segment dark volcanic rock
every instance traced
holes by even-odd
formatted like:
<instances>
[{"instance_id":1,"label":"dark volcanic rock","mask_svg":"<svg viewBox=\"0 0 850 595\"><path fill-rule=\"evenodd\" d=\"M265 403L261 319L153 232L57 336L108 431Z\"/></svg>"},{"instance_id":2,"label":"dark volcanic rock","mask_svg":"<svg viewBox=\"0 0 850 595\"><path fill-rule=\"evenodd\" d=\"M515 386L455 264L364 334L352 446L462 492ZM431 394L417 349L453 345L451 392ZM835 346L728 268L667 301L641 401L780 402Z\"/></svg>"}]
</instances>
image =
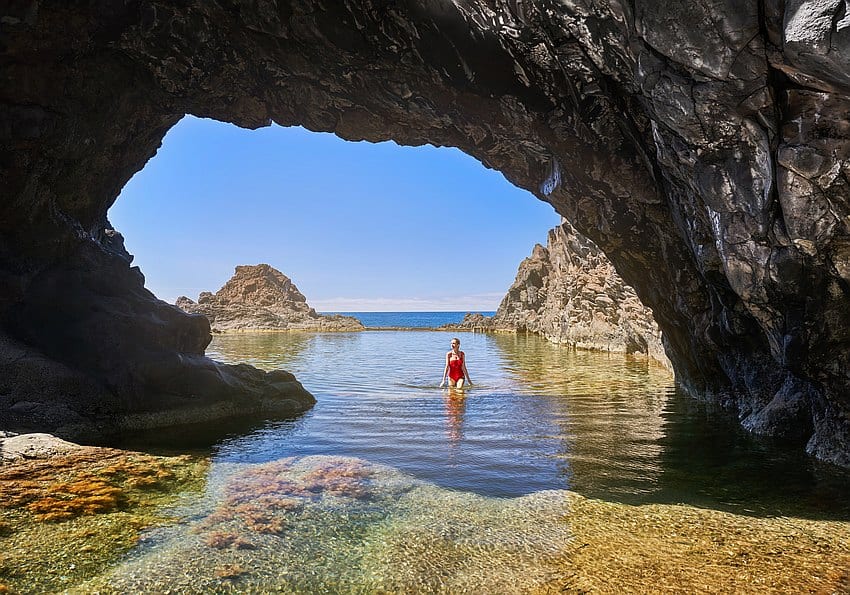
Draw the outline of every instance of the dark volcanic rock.
<instances>
[{"instance_id":1,"label":"dark volcanic rock","mask_svg":"<svg viewBox=\"0 0 850 595\"><path fill-rule=\"evenodd\" d=\"M217 293L202 292L197 303L184 296L178 298L176 305L188 313L202 314L210 321L211 329L217 332L239 330L297 330L342 331L363 330L363 324L354 317L338 315L321 315L308 305L305 297L287 276L267 264L237 266L233 276Z\"/></svg>"},{"instance_id":2,"label":"dark volcanic rock","mask_svg":"<svg viewBox=\"0 0 850 595\"><path fill-rule=\"evenodd\" d=\"M640 353L650 356L666 367L670 365L664 352L660 332L652 317L652 312L640 302L634 290L623 282L608 259L591 241L577 233L569 223L565 222L549 231L547 246L535 245L531 255L520 264L516 277L492 318L468 313L457 328L502 331L525 331L539 334L553 342L579 348L628 353Z\"/></svg>"},{"instance_id":3,"label":"dark volcanic rock","mask_svg":"<svg viewBox=\"0 0 850 595\"><path fill-rule=\"evenodd\" d=\"M623 278L653 311L680 383L694 393L736 407L745 425L761 432L798 437L817 456L850 466L850 145L847 12L845 2L617 1L521 1L277 2L186 1L49 3L23 0L0 8L3 83L0 87L0 185L4 190L0 213L0 317L4 331L53 360L96 380L109 376L116 401L136 408L148 398L148 374L138 362L201 357L204 328L148 295L106 228L106 212L123 185L155 152L168 128L187 112L255 128L277 122L334 132L344 138L457 146L550 203L607 254ZM60 305L66 285L74 290L75 308ZM75 317L83 315L99 322L83 329Z\"/></svg>"},{"instance_id":4,"label":"dark volcanic rock","mask_svg":"<svg viewBox=\"0 0 850 595\"><path fill-rule=\"evenodd\" d=\"M95 242L79 242L77 250L31 277L19 299L7 308L6 329L0 336L0 426L18 431L49 431L65 438L89 441L108 439L121 431L213 421L233 417L288 416L308 409L315 401L292 375L284 371L264 372L246 365L222 365L203 356L211 337L209 323L203 316L190 316L159 300L143 287L143 276L121 255L99 247Z\"/></svg>"}]
</instances>

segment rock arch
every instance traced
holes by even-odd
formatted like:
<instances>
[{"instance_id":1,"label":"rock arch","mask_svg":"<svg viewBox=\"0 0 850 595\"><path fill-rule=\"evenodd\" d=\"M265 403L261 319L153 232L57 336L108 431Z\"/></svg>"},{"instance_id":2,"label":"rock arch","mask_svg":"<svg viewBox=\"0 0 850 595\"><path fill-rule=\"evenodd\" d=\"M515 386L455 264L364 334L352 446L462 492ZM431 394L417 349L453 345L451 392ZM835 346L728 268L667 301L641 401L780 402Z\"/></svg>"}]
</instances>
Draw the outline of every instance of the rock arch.
<instances>
[{"instance_id":1,"label":"rock arch","mask_svg":"<svg viewBox=\"0 0 850 595\"><path fill-rule=\"evenodd\" d=\"M126 411L144 411L191 388L175 388L174 376L201 363L210 386L220 384L222 372L201 357L209 335L200 321L182 316L147 292L105 215L124 183L154 154L165 132L186 112L255 128L275 121L354 139L457 146L553 206L607 253L622 276L654 310L679 381L695 394L733 404L749 429L800 440L818 457L850 465L850 164L850 67L850 32L843 2L707 2L466 0L133 1L60 6L22 0L3 7L0 179L5 190L0 212L0 274L5 280L0 312L7 351L3 370L22 378L19 352L61 363L81 386L93 381Z\"/></svg>"}]
</instances>

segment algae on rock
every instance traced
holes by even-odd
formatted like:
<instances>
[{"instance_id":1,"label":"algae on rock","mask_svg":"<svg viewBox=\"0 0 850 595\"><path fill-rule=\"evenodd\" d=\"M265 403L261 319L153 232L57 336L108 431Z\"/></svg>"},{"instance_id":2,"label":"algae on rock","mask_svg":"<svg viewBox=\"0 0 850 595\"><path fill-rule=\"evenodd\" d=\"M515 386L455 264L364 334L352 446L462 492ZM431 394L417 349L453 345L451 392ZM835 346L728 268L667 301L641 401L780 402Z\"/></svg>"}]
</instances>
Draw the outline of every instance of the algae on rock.
<instances>
[{"instance_id":1,"label":"algae on rock","mask_svg":"<svg viewBox=\"0 0 850 595\"><path fill-rule=\"evenodd\" d=\"M137 544L140 536L145 529L173 521L163 508L189 493L197 493L205 486L208 459L186 455L167 457L103 448L77 446L62 453L44 458L21 460L0 464L0 483L2 490L0 501L0 584L5 584L13 593L58 592L102 571Z\"/></svg>"}]
</instances>

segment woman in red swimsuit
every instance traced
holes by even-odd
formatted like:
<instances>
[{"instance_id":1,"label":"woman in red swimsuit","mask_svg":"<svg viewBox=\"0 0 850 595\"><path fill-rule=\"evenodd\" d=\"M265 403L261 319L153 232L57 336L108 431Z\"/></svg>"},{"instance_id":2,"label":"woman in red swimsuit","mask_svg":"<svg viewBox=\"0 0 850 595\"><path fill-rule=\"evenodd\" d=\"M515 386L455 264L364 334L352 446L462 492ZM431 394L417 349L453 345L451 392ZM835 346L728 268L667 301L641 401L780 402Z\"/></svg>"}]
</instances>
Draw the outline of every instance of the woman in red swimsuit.
<instances>
[{"instance_id":1,"label":"woman in red swimsuit","mask_svg":"<svg viewBox=\"0 0 850 595\"><path fill-rule=\"evenodd\" d=\"M451 350L446 355L446 363L440 387L444 385L448 376L449 382L449 386L453 387L462 388L465 382L470 385L472 384L468 374L465 362L465 353L459 350L460 342L458 338L451 339Z\"/></svg>"}]
</instances>

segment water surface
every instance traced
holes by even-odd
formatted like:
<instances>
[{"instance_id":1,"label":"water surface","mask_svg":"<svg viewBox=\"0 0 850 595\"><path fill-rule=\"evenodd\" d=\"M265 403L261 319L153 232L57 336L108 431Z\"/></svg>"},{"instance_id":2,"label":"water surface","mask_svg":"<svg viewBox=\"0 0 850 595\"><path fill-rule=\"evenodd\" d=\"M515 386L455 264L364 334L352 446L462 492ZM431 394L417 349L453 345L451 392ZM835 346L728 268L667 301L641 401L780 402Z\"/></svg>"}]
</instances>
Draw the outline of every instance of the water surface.
<instances>
[{"instance_id":1,"label":"water surface","mask_svg":"<svg viewBox=\"0 0 850 595\"><path fill-rule=\"evenodd\" d=\"M629 564L620 581L657 571L671 591L764 591L752 576L763 578L766 563L772 564L771 584L799 584L787 574L806 567L816 589L835 590L850 555L846 548L848 476L807 458L796 448L747 435L729 415L678 393L668 373L643 359L565 349L533 336L459 333L474 386L463 391L438 388L451 333L436 331L366 331L351 333L271 333L216 336L208 352L220 360L291 370L318 399L314 408L297 419L269 422L257 429L238 432L215 444L205 492L192 494L170 511L175 523L147 531L139 545L108 570L71 590L78 593L175 592L303 593L446 592L518 593L603 590L612 565ZM704 566L716 571L710 580L698 570ZM695 569L685 587L683 569ZM753 561L753 575L740 572Z\"/></svg>"},{"instance_id":2,"label":"water surface","mask_svg":"<svg viewBox=\"0 0 850 595\"><path fill-rule=\"evenodd\" d=\"M292 371L317 398L316 407L296 420L269 423L256 431L223 440L216 449L215 461L260 463L289 456L336 455L355 457L390 466L442 487L498 497L520 496L548 489L568 489L589 496L626 502L683 502L756 514L847 515L846 495L850 490L847 474L808 458L793 446L779 444L744 432L729 414L679 393L667 372L641 358L566 349L531 335L460 333L473 385L464 391L437 388L450 338L459 333L403 331L326 334L249 334L216 336L209 350L211 357L231 362L242 361L267 369L279 367Z\"/></svg>"}]
</instances>

